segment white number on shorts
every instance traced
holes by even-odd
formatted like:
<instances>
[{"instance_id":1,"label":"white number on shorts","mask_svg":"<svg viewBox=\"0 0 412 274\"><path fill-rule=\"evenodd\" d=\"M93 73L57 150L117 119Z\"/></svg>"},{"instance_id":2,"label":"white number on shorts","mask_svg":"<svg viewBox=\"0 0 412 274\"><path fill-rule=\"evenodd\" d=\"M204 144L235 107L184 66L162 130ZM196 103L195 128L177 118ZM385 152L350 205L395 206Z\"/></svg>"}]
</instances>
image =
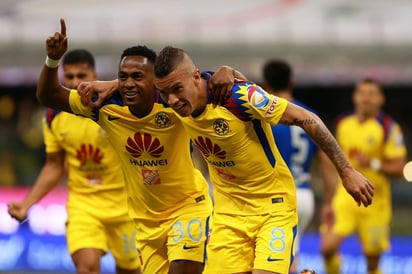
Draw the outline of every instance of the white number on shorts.
<instances>
[{"instance_id":1,"label":"white number on shorts","mask_svg":"<svg viewBox=\"0 0 412 274\"><path fill-rule=\"evenodd\" d=\"M282 252L284 251L286 247L285 238L285 233L283 229L281 228L274 228L271 232L272 238L269 244L270 248L275 252Z\"/></svg>"},{"instance_id":2,"label":"white number on shorts","mask_svg":"<svg viewBox=\"0 0 412 274\"><path fill-rule=\"evenodd\" d=\"M135 242L136 236L136 232L134 231L131 235L130 239L126 233L122 233L122 237L124 246L124 250L125 254L129 255L131 250L134 252L136 249Z\"/></svg>"},{"instance_id":3,"label":"white number on shorts","mask_svg":"<svg viewBox=\"0 0 412 274\"><path fill-rule=\"evenodd\" d=\"M192 241L194 242L198 242L202 239L203 231L202 223L199 219L195 218L189 221L187 225L186 230L187 234ZM174 223L172 227L173 232L177 234L177 236L173 237L173 241L176 243L182 240L182 239L185 234L184 229L183 231L183 226L182 222L178 221L179 222ZM199 226L199 234L197 237L192 234L192 228L195 224Z\"/></svg>"}]
</instances>

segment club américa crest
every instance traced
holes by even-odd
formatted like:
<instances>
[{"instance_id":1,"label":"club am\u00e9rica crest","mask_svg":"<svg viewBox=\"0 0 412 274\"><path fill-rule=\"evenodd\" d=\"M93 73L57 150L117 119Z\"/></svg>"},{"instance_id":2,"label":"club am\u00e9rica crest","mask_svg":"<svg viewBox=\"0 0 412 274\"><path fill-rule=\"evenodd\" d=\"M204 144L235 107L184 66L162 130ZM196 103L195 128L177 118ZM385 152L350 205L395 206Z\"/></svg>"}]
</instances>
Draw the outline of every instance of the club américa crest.
<instances>
[{"instance_id":1,"label":"club am\u00e9rica crest","mask_svg":"<svg viewBox=\"0 0 412 274\"><path fill-rule=\"evenodd\" d=\"M165 128L171 125L172 125L172 121L170 117L167 113L163 112L160 112L155 115L155 124L160 128Z\"/></svg>"},{"instance_id":2,"label":"club am\u00e9rica crest","mask_svg":"<svg viewBox=\"0 0 412 274\"><path fill-rule=\"evenodd\" d=\"M219 135L226 135L229 131L229 122L223 119L218 119L214 121L213 126L214 131Z\"/></svg>"}]
</instances>

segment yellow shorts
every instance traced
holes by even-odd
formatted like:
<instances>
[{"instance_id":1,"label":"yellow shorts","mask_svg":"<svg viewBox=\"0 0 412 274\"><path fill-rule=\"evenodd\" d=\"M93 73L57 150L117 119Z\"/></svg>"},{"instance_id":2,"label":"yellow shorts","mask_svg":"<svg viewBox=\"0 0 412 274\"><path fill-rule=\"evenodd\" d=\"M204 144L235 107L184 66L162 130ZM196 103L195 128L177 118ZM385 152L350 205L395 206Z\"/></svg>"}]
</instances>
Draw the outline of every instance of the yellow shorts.
<instances>
[{"instance_id":1,"label":"yellow shorts","mask_svg":"<svg viewBox=\"0 0 412 274\"><path fill-rule=\"evenodd\" d=\"M254 269L283 273L289 273L289 269L295 255L294 241L297 231L297 214L296 210L262 215L244 216L240 216L221 214L214 214L212 218L210 235L207 250L207 260L204 273L209 273L211 274L222 273L250 272Z\"/></svg>"},{"instance_id":2,"label":"yellow shorts","mask_svg":"<svg viewBox=\"0 0 412 274\"><path fill-rule=\"evenodd\" d=\"M137 232L136 245L141 256L142 269L143 273L168 273L170 262L177 260L189 260L204 263L205 257L205 250L207 234L209 229L209 221L211 210L200 212L193 210L173 219L164 221L144 220L136 220L135 223Z\"/></svg>"},{"instance_id":3,"label":"yellow shorts","mask_svg":"<svg viewBox=\"0 0 412 274\"><path fill-rule=\"evenodd\" d=\"M374 197L373 203L365 209L363 206L359 207L349 194L345 193L338 193L333 200L333 208L335 215L335 223L332 228L332 232L338 235L345 237L357 231L364 250L364 253L368 255L377 255L389 249L390 245L390 231L391 209L391 201L389 197L385 199L381 197Z\"/></svg>"},{"instance_id":4,"label":"yellow shorts","mask_svg":"<svg viewBox=\"0 0 412 274\"><path fill-rule=\"evenodd\" d=\"M133 222L128 219L122 222L109 222L105 223L83 212L76 211L76 214L69 215L66 229L67 243L70 254L85 248L94 248L102 250L105 252L109 249L115 260L117 266L124 269L135 269L140 266L139 257L135 247L135 242L136 234Z\"/></svg>"}]
</instances>

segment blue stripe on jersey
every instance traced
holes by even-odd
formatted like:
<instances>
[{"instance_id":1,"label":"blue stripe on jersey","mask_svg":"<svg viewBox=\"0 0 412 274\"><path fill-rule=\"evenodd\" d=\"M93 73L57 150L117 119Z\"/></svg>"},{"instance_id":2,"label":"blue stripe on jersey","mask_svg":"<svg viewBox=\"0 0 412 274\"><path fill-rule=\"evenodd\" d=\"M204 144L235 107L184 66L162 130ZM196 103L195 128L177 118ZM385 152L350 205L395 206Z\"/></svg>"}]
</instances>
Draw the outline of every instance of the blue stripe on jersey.
<instances>
[{"instance_id":1,"label":"blue stripe on jersey","mask_svg":"<svg viewBox=\"0 0 412 274\"><path fill-rule=\"evenodd\" d=\"M378 122L382 125L384 132L384 141L385 143L388 139L390 135L391 130L394 124L394 120L390 116L385 114L386 113L381 112L378 116L377 118Z\"/></svg>"},{"instance_id":2,"label":"blue stripe on jersey","mask_svg":"<svg viewBox=\"0 0 412 274\"><path fill-rule=\"evenodd\" d=\"M273 168L275 166L276 162L276 160L274 156L270 146L266 135L261 125L261 121L256 119L254 119L253 121L252 119L253 126L255 131L264 150L266 156Z\"/></svg>"},{"instance_id":3,"label":"blue stripe on jersey","mask_svg":"<svg viewBox=\"0 0 412 274\"><path fill-rule=\"evenodd\" d=\"M62 110L57 110L49 108L47 108L46 111L46 120L49 127L50 128L51 128L51 124L53 120L61 111Z\"/></svg>"}]
</instances>

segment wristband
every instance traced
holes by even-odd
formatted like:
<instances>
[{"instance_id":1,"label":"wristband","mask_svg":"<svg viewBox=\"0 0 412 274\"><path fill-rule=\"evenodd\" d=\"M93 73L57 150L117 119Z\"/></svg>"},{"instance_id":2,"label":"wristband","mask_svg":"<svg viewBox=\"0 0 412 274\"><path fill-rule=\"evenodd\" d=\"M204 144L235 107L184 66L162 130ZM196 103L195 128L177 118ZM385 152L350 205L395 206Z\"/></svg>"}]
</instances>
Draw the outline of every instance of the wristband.
<instances>
[{"instance_id":1,"label":"wristband","mask_svg":"<svg viewBox=\"0 0 412 274\"><path fill-rule=\"evenodd\" d=\"M57 68L59 66L60 60L59 58L59 60L55 60L50 58L47 56L46 55L45 65L49 68Z\"/></svg>"},{"instance_id":2,"label":"wristband","mask_svg":"<svg viewBox=\"0 0 412 274\"><path fill-rule=\"evenodd\" d=\"M375 171L379 171L381 168L381 161L377 158L373 158L372 160L371 158L370 164L370 168Z\"/></svg>"}]
</instances>

